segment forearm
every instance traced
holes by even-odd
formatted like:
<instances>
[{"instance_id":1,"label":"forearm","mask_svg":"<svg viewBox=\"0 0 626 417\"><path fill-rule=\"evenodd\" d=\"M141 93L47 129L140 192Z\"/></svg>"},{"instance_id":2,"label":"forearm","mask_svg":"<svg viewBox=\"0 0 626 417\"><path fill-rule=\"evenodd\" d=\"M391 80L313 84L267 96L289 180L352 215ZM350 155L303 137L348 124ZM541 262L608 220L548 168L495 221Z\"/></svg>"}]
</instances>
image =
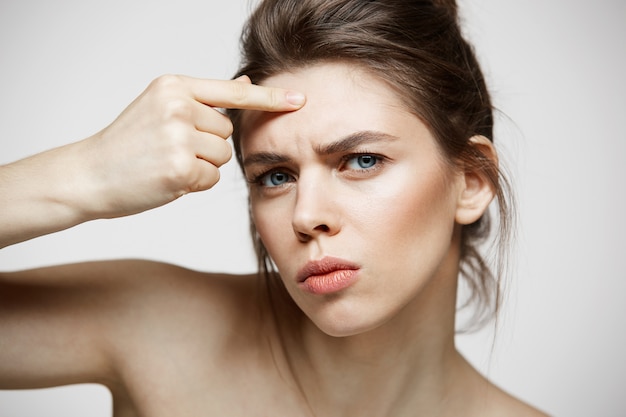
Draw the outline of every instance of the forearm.
<instances>
[{"instance_id":1,"label":"forearm","mask_svg":"<svg viewBox=\"0 0 626 417\"><path fill-rule=\"evenodd\" d=\"M288 94L287 90L275 89L251 85L249 78L241 78L235 81L203 80L180 76L163 76L154 81L112 124L90 138L28 158L0 168L0 248L5 246L64 229L92 219L127 216L164 205L187 193L210 189L219 179L218 168L231 158L231 149L226 140L232 132L233 124L216 108L234 108L281 112L296 110L304 104L304 96Z\"/></svg>"},{"instance_id":2,"label":"forearm","mask_svg":"<svg viewBox=\"0 0 626 417\"><path fill-rule=\"evenodd\" d=\"M93 214L83 202L85 197L86 180L83 165L85 161L81 161L78 150L82 145L78 143L55 149L0 167L0 248L57 231L63 230L88 220Z\"/></svg>"}]
</instances>

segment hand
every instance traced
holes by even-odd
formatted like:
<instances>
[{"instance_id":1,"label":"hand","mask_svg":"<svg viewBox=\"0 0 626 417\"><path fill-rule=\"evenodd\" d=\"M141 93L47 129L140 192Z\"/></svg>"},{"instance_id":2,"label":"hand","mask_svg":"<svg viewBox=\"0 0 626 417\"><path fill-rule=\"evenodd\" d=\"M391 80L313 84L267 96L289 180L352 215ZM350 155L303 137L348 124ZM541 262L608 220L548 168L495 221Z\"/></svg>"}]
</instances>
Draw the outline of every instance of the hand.
<instances>
[{"instance_id":1,"label":"hand","mask_svg":"<svg viewBox=\"0 0 626 417\"><path fill-rule=\"evenodd\" d=\"M235 108L268 111L293 111L304 105L304 96L285 90L252 85L247 77L232 81L204 80L181 76L169 75L156 79L111 125L92 137L81 142L84 167L79 171L86 173L80 192L85 197L80 205L85 209L87 218L117 217L136 213L168 203L185 194L210 188L219 180L219 167L232 157L231 147L225 140L232 134L233 126L229 119L215 108Z\"/></svg>"}]
</instances>

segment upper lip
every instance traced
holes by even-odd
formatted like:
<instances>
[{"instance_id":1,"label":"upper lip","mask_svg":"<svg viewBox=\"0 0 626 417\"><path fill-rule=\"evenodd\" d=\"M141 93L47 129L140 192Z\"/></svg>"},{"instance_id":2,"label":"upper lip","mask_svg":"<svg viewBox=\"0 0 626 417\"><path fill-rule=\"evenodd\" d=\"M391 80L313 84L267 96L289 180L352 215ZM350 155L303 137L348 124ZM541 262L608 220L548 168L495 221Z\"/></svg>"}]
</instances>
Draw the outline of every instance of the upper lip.
<instances>
[{"instance_id":1,"label":"upper lip","mask_svg":"<svg viewBox=\"0 0 626 417\"><path fill-rule=\"evenodd\" d=\"M342 259L331 257L325 257L319 260L313 260L308 262L298 271L297 278L298 282L302 282L311 276L328 274L328 273L339 270L355 270L360 269L360 266L354 263Z\"/></svg>"}]
</instances>

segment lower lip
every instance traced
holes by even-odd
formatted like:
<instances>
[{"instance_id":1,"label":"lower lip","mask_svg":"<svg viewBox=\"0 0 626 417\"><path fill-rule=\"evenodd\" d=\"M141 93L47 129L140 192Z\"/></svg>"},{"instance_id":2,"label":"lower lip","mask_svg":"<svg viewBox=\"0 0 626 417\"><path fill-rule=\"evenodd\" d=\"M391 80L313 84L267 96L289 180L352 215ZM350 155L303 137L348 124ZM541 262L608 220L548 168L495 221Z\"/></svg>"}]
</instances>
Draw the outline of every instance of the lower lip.
<instances>
[{"instance_id":1,"label":"lower lip","mask_svg":"<svg viewBox=\"0 0 626 417\"><path fill-rule=\"evenodd\" d=\"M337 270L326 274L309 276L304 282L300 283L300 287L309 293L322 295L336 293L350 286L356 281L358 270Z\"/></svg>"}]
</instances>

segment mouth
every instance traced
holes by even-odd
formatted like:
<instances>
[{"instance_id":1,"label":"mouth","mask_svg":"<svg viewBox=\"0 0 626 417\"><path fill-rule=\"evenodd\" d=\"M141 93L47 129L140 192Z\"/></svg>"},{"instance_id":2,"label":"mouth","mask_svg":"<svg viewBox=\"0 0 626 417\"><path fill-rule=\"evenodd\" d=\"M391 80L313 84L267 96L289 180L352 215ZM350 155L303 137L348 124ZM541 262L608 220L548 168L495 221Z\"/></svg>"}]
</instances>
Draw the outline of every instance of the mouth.
<instances>
[{"instance_id":1,"label":"mouth","mask_svg":"<svg viewBox=\"0 0 626 417\"><path fill-rule=\"evenodd\" d=\"M341 259L330 257L326 257L320 260L308 262L298 273L297 278L299 287L305 291L314 294L324 295L338 292L350 286L356 281L360 267L353 263Z\"/></svg>"}]
</instances>

